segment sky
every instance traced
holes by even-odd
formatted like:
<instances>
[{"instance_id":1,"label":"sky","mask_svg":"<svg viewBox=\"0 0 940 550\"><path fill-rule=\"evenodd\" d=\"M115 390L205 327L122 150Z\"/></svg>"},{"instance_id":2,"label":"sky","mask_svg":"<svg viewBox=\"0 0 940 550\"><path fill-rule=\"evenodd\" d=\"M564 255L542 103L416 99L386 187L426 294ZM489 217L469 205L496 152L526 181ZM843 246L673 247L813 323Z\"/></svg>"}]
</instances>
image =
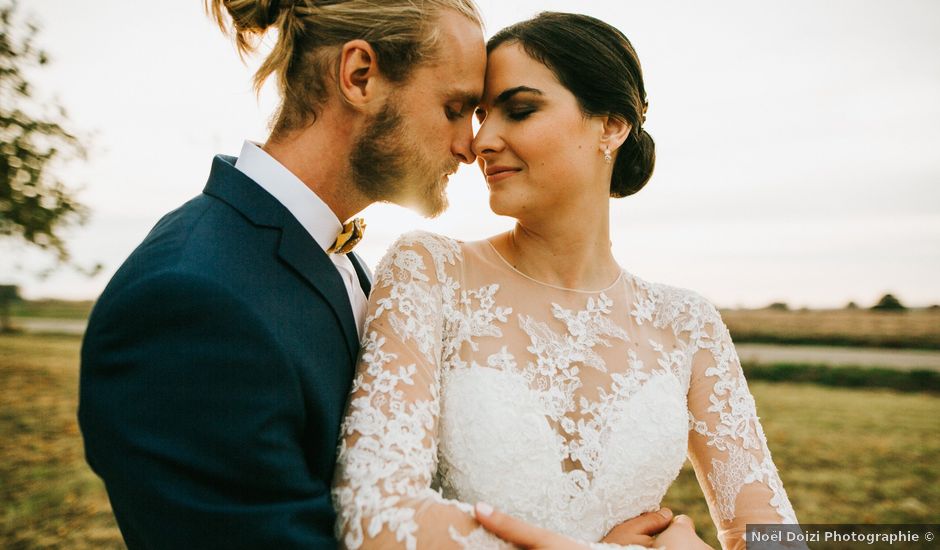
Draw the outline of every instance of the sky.
<instances>
[{"instance_id":1,"label":"sky","mask_svg":"<svg viewBox=\"0 0 940 550\"><path fill-rule=\"evenodd\" d=\"M940 50L940 3L933 0L835 0L678 2L478 0L486 23L486 36L544 10L585 12L615 25L629 37L640 57L650 104L645 127L656 141L657 166L651 182L637 195L611 202L612 249L622 267L643 279L694 289L722 307L759 307L779 300L796 307L839 307L851 300L868 306L888 291L913 306L940 303ZM157 4L135 0L30 0L19 7L42 26L37 42L51 55L52 63L30 75L41 97L55 98L69 111L70 127L88 138L90 159L61 166L57 173L93 211L89 224L66 233L74 258L84 266L102 262L104 269L92 279L65 268L40 281L36 275L50 259L15 241L0 242L0 284L18 284L27 298L95 299L113 274L161 216L202 191L214 153L237 155L244 139L264 142L278 97L270 85L257 98L250 81L261 59L240 60L230 40L208 19L198 0L165 0ZM425 229L468 241L510 229L514 221L489 212L485 183L476 166L462 166L449 185L450 211L433 221L392 205L372 205L363 214L370 228L357 250L373 267L401 231Z\"/></svg>"}]
</instances>

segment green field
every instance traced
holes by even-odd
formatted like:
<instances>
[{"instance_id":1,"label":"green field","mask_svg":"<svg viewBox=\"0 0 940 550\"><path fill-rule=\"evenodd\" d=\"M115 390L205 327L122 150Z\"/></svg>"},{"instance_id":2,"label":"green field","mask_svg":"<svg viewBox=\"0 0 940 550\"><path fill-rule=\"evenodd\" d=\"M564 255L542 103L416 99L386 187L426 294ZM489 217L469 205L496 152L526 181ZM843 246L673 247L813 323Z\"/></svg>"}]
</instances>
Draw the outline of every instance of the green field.
<instances>
[{"instance_id":1,"label":"green field","mask_svg":"<svg viewBox=\"0 0 940 550\"><path fill-rule=\"evenodd\" d=\"M887 390L849 389L755 381L751 384L777 466L800 520L805 523L935 523L940 505L940 466L935 459L940 453L940 398L934 394L900 393ZM75 337L0 336L0 433L4 434L0 459L0 501L4 502L0 524L0 548L107 548L122 547L103 487L83 462L81 441L75 418L79 339ZM691 470L685 469L663 503L693 517L703 537L717 545L701 492Z\"/></svg>"},{"instance_id":2,"label":"green field","mask_svg":"<svg viewBox=\"0 0 940 550\"><path fill-rule=\"evenodd\" d=\"M775 462L799 520L803 523L936 523L940 504L940 464L936 459L940 451L940 397L926 394L904 394L886 390L830 388L786 383L755 382L750 385ZM700 489L690 468L686 467L667 495L664 504L692 516L705 540L717 544Z\"/></svg>"},{"instance_id":3,"label":"green field","mask_svg":"<svg viewBox=\"0 0 940 550\"><path fill-rule=\"evenodd\" d=\"M855 346L914 349L940 349L940 309L922 308L903 311L876 311L857 309L812 309L785 311L771 309L733 310L722 310L721 315L736 342L800 345Z\"/></svg>"},{"instance_id":4,"label":"green field","mask_svg":"<svg viewBox=\"0 0 940 550\"><path fill-rule=\"evenodd\" d=\"M41 548L56 547L82 549L123 547L102 483L84 463L82 446L76 419L79 339L75 337L0 336L0 403L0 431L3 435L0 463L0 501L3 505L0 527L0 548Z\"/></svg>"}]
</instances>

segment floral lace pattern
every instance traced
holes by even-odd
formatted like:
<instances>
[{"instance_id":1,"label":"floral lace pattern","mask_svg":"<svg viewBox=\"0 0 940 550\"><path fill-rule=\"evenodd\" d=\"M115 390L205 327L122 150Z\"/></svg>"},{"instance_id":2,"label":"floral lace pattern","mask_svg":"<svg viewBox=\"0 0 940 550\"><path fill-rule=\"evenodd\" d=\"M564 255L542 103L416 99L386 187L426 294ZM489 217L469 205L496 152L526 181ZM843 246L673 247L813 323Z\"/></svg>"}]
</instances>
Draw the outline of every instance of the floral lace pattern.
<instances>
[{"instance_id":1,"label":"floral lace pattern","mask_svg":"<svg viewBox=\"0 0 940 550\"><path fill-rule=\"evenodd\" d=\"M342 431L333 496L338 513L337 535L346 547L501 548L509 547L476 524L470 502L485 501L524 520L593 544L620 522L657 507L688 454L698 472L724 547L737 547L745 522L797 522L773 463L731 340L714 306L692 292L646 282L625 273L617 285L596 293L570 292L521 279L499 263L485 243L462 243L418 231L402 237L379 264L362 350Z\"/></svg>"}]
</instances>

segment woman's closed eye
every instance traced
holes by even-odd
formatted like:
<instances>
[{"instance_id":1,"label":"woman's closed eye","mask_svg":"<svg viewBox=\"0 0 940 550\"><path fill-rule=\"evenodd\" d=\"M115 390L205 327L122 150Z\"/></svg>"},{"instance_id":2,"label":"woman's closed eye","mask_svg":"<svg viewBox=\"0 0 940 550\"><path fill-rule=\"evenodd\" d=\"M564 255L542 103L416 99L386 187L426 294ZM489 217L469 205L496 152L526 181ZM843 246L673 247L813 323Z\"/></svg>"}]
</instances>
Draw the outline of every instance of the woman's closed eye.
<instances>
[{"instance_id":1,"label":"woman's closed eye","mask_svg":"<svg viewBox=\"0 0 940 550\"><path fill-rule=\"evenodd\" d=\"M509 101L502 108L507 118L513 121L520 121L525 119L537 111L538 105L528 101Z\"/></svg>"},{"instance_id":2,"label":"woman's closed eye","mask_svg":"<svg viewBox=\"0 0 940 550\"><path fill-rule=\"evenodd\" d=\"M525 119L537 111L537 107L532 105L517 105L513 106L508 106L497 109L497 111L502 113L502 115L513 121L520 121ZM479 122L482 123L488 115L487 111L482 108L477 108L475 111L475 115Z\"/></svg>"},{"instance_id":3,"label":"woman's closed eye","mask_svg":"<svg viewBox=\"0 0 940 550\"><path fill-rule=\"evenodd\" d=\"M527 107L525 108L516 108L507 110L507 115L510 119L515 121L519 121L523 120L527 118L537 110L532 107Z\"/></svg>"}]
</instances>

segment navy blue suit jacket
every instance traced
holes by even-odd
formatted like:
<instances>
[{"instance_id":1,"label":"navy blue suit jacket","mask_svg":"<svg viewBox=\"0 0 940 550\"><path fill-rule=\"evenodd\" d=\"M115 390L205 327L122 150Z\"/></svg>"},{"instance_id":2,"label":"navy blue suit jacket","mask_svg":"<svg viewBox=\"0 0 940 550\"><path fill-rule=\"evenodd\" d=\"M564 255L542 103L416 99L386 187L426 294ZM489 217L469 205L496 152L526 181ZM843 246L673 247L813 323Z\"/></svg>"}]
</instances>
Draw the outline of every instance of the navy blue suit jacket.
<instances>
[{"instance_id":1,"label":"navy blue suit jacket","mask_svg":"<svg viewBox=\"0 0 940 550\"><path fill-rule=\"evenodd\" d=\"M119 269L94 307L82 347L79 417L89 464L103 478L121 531L129 548L334 548L334 512L329 495L339 429L359 347L355 320L344 285L331 260L285 207L235 167L232 157L216 156L204 193L164 217ZM367 294L371 283L358 258L351 257Z\"/></svg>"}]
</instances>

